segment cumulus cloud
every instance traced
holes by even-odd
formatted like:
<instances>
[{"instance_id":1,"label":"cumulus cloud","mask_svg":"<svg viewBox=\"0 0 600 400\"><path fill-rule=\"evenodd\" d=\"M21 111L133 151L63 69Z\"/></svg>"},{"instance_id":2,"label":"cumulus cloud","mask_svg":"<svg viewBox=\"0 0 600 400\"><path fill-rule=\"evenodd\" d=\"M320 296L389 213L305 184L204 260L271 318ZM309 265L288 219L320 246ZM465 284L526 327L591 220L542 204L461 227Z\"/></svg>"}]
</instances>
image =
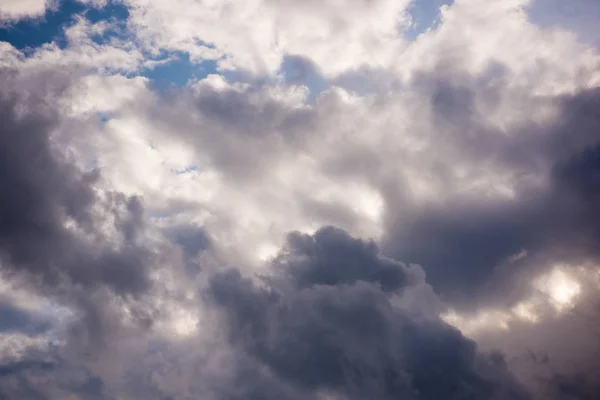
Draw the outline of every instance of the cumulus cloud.
<instances>
[{"instance_id":1,"label":"cumulus cloud","mask_svg":"<svg viewBox=\"0 0 600 400\"><path fill-rule=\"evenodd\" d=\"M33 48L0 42L0 279L0 349L0 398L290 399L591 399L598 388L597 333L599 211L600 53L548 0L457 0L440 7L438 24L410 38L411 13L423 1L185 1L92 1L66 21L58 38ZM165 90L155 87L152 74L169 74L176 58L187 60L196 77ZM42 15L48 4L20 3L18 10L9 2L0 6L5 21ZM109 14L115 6L128 8L118 19ZM583 1L576 3L591 15L598 10Z\"/></svg>"},{"instance_id":2,"label":"cumulus cloud","mask_svg":"<svg viewBox=\"0 0 600 400\"><path fill-rule=\"evenodd\" d=\"M10 22L25 18L33 18L43 16L46 10L56 3L50 0L3 0L0 4L0 24L4 24L7 20Z\"/></svg>"},{"instance_id":3,"label":"cumulus cloud","mask_svg":"<svg viewBox=\"0 0 600 400\"><path fill-rule=\"evenodd\" d=\"M299 393L291 398L302 398L302 394L323 393L335 398L405 398L409 399L468 398L525 399L530 397L508 375L501 355L485 356L477 353L475 344L465 338L455 329L436 319L429 320L393 306L391 292L400 296L405 287L426 284L418 278L424 276L416 265L410 268L379 256L375 245L351 238L344 231L324 227L313 236L295 234L289 237L286 249L275 264L276 271L285 277L281 280L270 280L265 287L258 287L235 271L224 272L213 277L210 284L212 298L226 313L229 324L229 337L233 344L270 369L274 375ZM272 391L267 387L263 396L268 397ZM247 397L239 392L236 398Z\"/></svg>"},{"instance_id":4,"label":"cumulus cloud","mask_svg":"<svg viewBox=\"0 0 600 400\"><path fill-rule=\"evenodd\" d=\"M51 132L57 124L57 117L53 108L51 93L50 99L42 97L46 93L33 93L25 99L5 82L2 103L3 123L2 134L2 154L3 172L1 180L4 195L2 201L2 244L4 263L10 268L26 271L39 276L44 283L57 284L66 276L72 282L86 286L98 282L103 282L123 292L142 291L146 289L143 266L145 255L135 249L111 250L108 243L104 252L100 241L93 244L82 240L86 234L98 240L102 237L103 231L94 225L94 190L92 185L96 177L94 172L82 173L73 167L62 157L52 141ZM142 212L141 205L135 198L131 199L108 194L106 200L106 212L112 213L116 230L121 233L126 241L134 244ZM4 71L4 81L10 80L10 72ZM86 266L82 259L89 259L88 271L82 271Z\"/></svg>"},{"instance_id":5,"label":"cumulus cloud","mask_svg":"<svg viewBox=\"0 0 600 400\"><path fill-rule=\"evenodd\" d=\"M365 1L276 1L264 0L247 2L243 4L234 1L198 2L184 0L176 3L127 1L132 11L130 23L140 34L150 48L155 50L166 49L186 51L195 59L218 59L222 68L248 70L254 73L275 74L285 54L307 56L327 73L333 75L364 66L388 65L395 52L402 48L403 42L399 34L408 24L406 10L411 1L391 1L387 0ZM185 14L177 11L186 9Z\"/></svg>"},{"instance_id":6,"label":"cumulus cloud","mask_svg":"<svg viewBox=\"0 0 600 400\"><path fill-rule=\"evenodd\" d=\"M109 349L118 335L124 338L136 331L144 332L153 322L153 304L145 298L153 291L156 267L168 257L165 248L157 255L161 238L153 239L144 224L144 211L140 199L104 189L98 184L100 176L97 170L83 171L73 164L68 153L60 147L55 134L64 117L61 112L60 97L67 93L72 80L67 75L54 71L38 72L37 78L48 84L45 90L38 86L30 92L20 84L20 71L3 70L1 153L3 172L0 179L2 190L0 249L3 279L20 289L7 288L6 303L2 307L2 335L21 334L15 339L25 346L18 354L6 353L2 355L6 370L2 375L7 381L8 398L20 395L62 398L54 389L46 393L43 382L41 389L34 389L38 368L48 372L51 383L63 374L63 367L73 370L72 359L97 359L99 354ZM45 299L41 304L32 304L29 311L13 304L19 291L32 292ZM39 362L37 353L62 360L57 368L53 362ZM177 256L168 263L176 272ZM44 343L54 343L59 349L49 350ZM26 340L42 335L41 343ZM70 372L63 378L68 382L74 373Z\"/></svg>"}]
</instances>

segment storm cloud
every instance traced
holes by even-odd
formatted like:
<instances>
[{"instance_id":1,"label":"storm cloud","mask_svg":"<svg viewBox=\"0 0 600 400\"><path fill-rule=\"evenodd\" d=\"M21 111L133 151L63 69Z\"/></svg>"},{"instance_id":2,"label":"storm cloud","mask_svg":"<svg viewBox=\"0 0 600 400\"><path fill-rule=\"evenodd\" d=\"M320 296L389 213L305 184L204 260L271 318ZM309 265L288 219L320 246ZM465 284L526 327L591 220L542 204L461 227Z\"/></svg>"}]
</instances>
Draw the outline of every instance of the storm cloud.
<instances>
[{"instance_id":1,"label":"storm cloud","mask_svg":"<svg viewBox=\"0 0 600 400\"><path fill-rule=\"evenodd\" d=\"M529 395L509 376L502 354L485 355L478 353L476 344L462 336L460 332L438 319L425 319L406 310L395 308L392 299L394 293L400 296L405 287L424 284L418 265L411 268L380 256L376 245L355 239L335 228L324 228L312 236L290 235L286 250L279 258L275 268L285 279L267 281L266 287L257 286L234 270L219 274L212 278L209 291L215 302L228 315L230 342L272 370L274 375L295 387L299 393L321 391L350 398L460 399L528 399Z\"/></svg>"}]
</instances>

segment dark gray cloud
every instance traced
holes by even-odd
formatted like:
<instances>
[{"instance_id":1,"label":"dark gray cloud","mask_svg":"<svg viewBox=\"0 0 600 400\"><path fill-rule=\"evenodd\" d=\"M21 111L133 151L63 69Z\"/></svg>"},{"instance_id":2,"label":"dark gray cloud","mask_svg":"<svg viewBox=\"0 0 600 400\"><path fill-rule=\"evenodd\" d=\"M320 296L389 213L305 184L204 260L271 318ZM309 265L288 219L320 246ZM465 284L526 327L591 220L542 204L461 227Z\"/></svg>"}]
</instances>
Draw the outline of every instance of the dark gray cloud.
<instances>
[{"instance_id":1,"label":"dark gray cloud","mask_svg":"<svg viewBox=\"0 0 600 400\"><path fill-rule=\"evenodd\" d=\"M22 96L5 84L7 88L1 95L0 116L3 122L0 133L0 253L3 259L3 268L16 272L27 272L53 287L67 280L71 283L88 287L103 284L109 285L121 294L142 292L148 288L145 264L149 262L147 250L135 243L136 232L142 224L142 208L139 200L116 194L109 194L103 205L106 213L114 218L115 229L122 235L125 246L116 250L110 248L96 222L93 207L99 200L94 191L94 183L98 178L98 171L83 173L70 163L51 140L51 132L58 127L60 117L52 99L53 93L35 93L29 96ZM67 220L74 221L77 227L86 234L95 236L99 239L91 243L85 241L80 234L65 228Z\"/></svg>"},{"instance_id":2,"label":"dark gray cloud","mask_svg":"<svg viewBox=\"0 0 600 400\"><path fill-rule=\"evenodd\" d=\"M167 255L156 256L152 245L145 240L145 217L141 199L99 189L100 171L82 172L55 140L54 132L61 127L60 97L72 82L59 71L55 76L35 75L32 79L42 79L44 84L31 91L17 80L22 78L18 72L2 70L0 74L0 84L3 89L0 95L0 254L0 271L3 279L69 310L70 317L54 325L44 310L27 311L10 304L10 291L5 304L0 305L0 331L37 337L42 341L58 340L67 343L59 346L53 356L62 361L40 362L42 355L32 353L27 360L13 360L0 353L2 377L1 391L4 398L63 399L70 394L78 394L87 399L106 398L101 381L81 375L72 365L97 360L104 351L123 338L125 324L137 326L139 335L152 325L152 307L142 300L154 289L148 273ZM60 327L51 336L49 329ZM54 86L48 82L64 82Z\"/></svg>"},{"instance_id":3,"label":"dark gray cloud","mask_svg":"<svg viewBox=\"0 0 600 400\"><path fill-rule=\"evenodd\" d=\"M199 258L203 252L212 248L212 240L204 228L192 225L182 225L184 224L166 230L166 235L176 244L182 249L183 256L185 263L187 273L192 277L200 273L202 269L199 262Z\"/></svg>"},{"instance_id":4,"label":"dark gray cloud","mask_svg":"<svg viewBox=\"0 0 600 400\"><path fill-rule=\"evenodd\" d=\"M19 361L0 364L0 399L4 400L21 399L44 400L56 400L68 398L72 396L79 396L73 398L78 398L94 400L108 400L113 398L100 378L93 375L84 366L71 364L58 356L50 354L37 354L30 358L25 358Z\"/></svg>"},{"instance_id":5,"label":"dark gray cloud","mask_svg":"<svg viewBox=\"0 0 600 400\"><path fill-rule=\"evenodd\" d=\"M548 385L551 387L550 391L556 399L575 400L592 400L597 398L600 388L600 384L594 376L598 376L600 372L597 368L595 369L586 369L585 371L568 375L560 374L553 375L548 381Z\"/></svg>"},{"instance_id":6,"label":"dark gray cloud","mask_svg":"<svg viewBox=\"0 0 600 400\"><path fill-rule=\"evenodd\" d=\"M392 292L417 283L420 277L415 271L394 260L381 256L377 245L371 240L365 241L351 237L348 233L340 229L332 227L325 227L316 232L314 236L298 233L289 234L284 252L276 258L274 267L277 271L281 271L300 288L309 287L316 285L328 285L351 284L361 281L370 282L377 285L385 292Z\"/></svg>"},{"instance_id":7,"label":"dark gray cloud","mask_svg":"<svg viewBox=\"0 0 600 400\"><path fill-rule=\"evenodd\" d=\"M504 291L507 283L532 258L509 264L509 258L524 249L530 254L558 261L575 262L598 257L598 203L598 184L600 132L600 119L596 110L600 107L600 91L592 90L548 100L556 106L559 114L552 124L531 124L519 127L508 134L501 134L481 125L472 105L474 94L464 89L436 84L432 98L433 108L441 121L460 133L451 136L452 145L465 159L480 160L482 167L500 171L509 171L517 183L514 197L496 200L485 196L451 195L444 203L412 205L408 197L400 201L401 207L397 209L398 197L388 197L390 218L383 251L398 259L423 265L429 281L438 292L459 306L477 306L475 299L496 301L493 290ZM452 170L452 165L441 166L438 179L445 181L443 171ZM532 176L546 181L541 185L534 183Z\"/></svg>"},{"instance_id":8,"label":"dark gray cloud","mask_svg":"<svg viewBox=\"0 0 600 400\"><path fill-rule=\"evenodd\" d=\"M280 380L292 386L299 393L328 392L353 398L459 399L526 399L530 396L510 377L501 354L485 355L479 352L475 343L462 336L460 332L436 318L427 318L393 306L392 293L400 295L405 287L426 283L417 281L418 267L408 268L401 264L381 256L375 244L358 240L335 228L323 228L313 236L294 234L290 235L286 249L277 259L274 266L281 274L258 285L233 270L217 274L210 280L210 297L227 317L230 342L240 351L254 358L258 365L265 366Z\"/></svg>"},{"instance_id":9,"label":"dark gray cloud","mask_svg":"<svg viewBox=\"0 0 600 400\"><path fill-rule=\"evenodd\" d=\"M255 182L269 172L275 159L284 158L288 149L285 145L291 145L298 149L304 146L308 139L307 134L315 130L316 116L311 109L285 103L274 93L269 90L271 86L264 82L253 82L247 85L221 87L202 81L194 90L184 90L169 94L161 98L157 104L150 104L150 108L146 111L161 130L168 135L166 140L173 140L173 135L198 149L206 149L205 156L209 157L209 164L217 168L225 179L233 181L238 185L245 185ZM195 115L194 119L190 120L190 115Z\"/></svg>"}]
</instances>

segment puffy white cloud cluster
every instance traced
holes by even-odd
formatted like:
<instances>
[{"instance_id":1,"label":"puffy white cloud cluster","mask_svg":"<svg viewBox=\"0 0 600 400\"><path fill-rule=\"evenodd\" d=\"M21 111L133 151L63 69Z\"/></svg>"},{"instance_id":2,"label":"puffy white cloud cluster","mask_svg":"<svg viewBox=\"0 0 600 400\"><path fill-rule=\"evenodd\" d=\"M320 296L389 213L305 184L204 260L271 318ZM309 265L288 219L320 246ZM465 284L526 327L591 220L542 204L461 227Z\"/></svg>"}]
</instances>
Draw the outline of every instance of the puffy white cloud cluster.
<instances>
[{"instance_id":1,"label":"puffy white cloud cluster","mask_svg":"<svg viewBox=\"0 0 600 400\"><path fill-rule=\"evenodd\" d=\"M56 3L50 0L3 0L0 4L0 24L4 24L7 21L16 21L25 18L33 18L43 16L46 10Z\"/></svg>"},{"instance_id":2,"label":"puffy white cloud cluster","mask_svg":"<svg viewBox=\"0 0 600 400\"><path fill-rule=\"evenodd\" d=\"M242 69L258 74L274 74L278 69L283 57L287 54L308 57L327 75L335 75L364 66L375 67L390 65L404 45L400 32L407 26L406 8L411 2L407 0L397 1L386 0L364 1L329 0L325 1L288 1L254 0L241 3L236 1L203 1L179 0L175 2L161 1L127 1L131 8L130 25L145 41L150 49L168 49L188 52L193 59L219 59L223 69Z\"/></svg>"}]
</instances>

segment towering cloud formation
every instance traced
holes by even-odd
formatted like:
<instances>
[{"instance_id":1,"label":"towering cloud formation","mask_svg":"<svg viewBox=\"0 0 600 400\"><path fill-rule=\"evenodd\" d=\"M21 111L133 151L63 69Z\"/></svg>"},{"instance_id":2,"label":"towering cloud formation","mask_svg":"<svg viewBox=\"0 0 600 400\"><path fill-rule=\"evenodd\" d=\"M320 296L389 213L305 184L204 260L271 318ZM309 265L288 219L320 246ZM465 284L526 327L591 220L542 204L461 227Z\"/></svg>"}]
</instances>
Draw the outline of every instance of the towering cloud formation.
<instances>
[{"instance_id":1,"label":"towering cloud formation","mask_svg":"<svg viewBox=\"0 0 600 400\"><path fill-rule=\"evenodd\" d=\"M475 344L435 317L427 318L411 304L405 303L404 290L426 290L422 272L416 265L410 268L379 255L376 245L351 238L344 231L324 227L313 236L294 234L289 237L287 246L274 265L277 277L268 281L265 287L258 287L235 271L219 273L210 282L211 295L228 317L230 342L260 364L266 366L274 376L275 382L258 388L250 382L245 384L249 393L235 393L232 398L271 398L285 387L289 390L288 398L304 398L307 394L346 398L411 399L466 398L525 399L530 397L509 377L504 359L498 353L487 357L477 353ZM239 379L254 379L243 376Z\"/></svg>"},{"instance_id":2,"label":"towering cloud formation","mask_svg":"<svg viewBox=\"0 0 600 400\"><path fill-rule=\"evenodd\" d=\"M58 117L52 103L55 99L52 93L35 92L24 96L12 89L7 77L11 73L4 71L3 81L2 118L3 122L1 150L2 174L0 181L3 195L1 206L1 245L7 268L26 271L41 279L41 284L60 285L63 281L84 286L106 284L123 293L147 291L147 285L144 268L146 254L136 249L135 242L143 211L137 198L128 199L118 195L108 194L104 212L114 214L115 233L123 236L126 245L121 249L111 249L110 243L102 244L103 231L96 225L98 218L92 209L97 196L93 189L96 172L82 173L69 163L51 139L51 131L56 128ZM96 240L90 244L83 238L87 235ZM44 79L62 79L51 74Z\"/></svg>"},{"instance_id":3,"label":"towering cloud formation","mask_svg":"<svg viewBox=\"0 0 600 400\"><path fill-rule=\"evenodd\" d=\"M421 1L188 1L86 1L0 3L0 339L0 399L359 399L588 400L598 392L598 337L600 205L600 55L587 29L575 29L550 0L459 0L438 3L435 13ZM591 15L599 9L582 0L576 4ZM433 26L414 29L426 14Z\"/></svg>"}]
</instances>

